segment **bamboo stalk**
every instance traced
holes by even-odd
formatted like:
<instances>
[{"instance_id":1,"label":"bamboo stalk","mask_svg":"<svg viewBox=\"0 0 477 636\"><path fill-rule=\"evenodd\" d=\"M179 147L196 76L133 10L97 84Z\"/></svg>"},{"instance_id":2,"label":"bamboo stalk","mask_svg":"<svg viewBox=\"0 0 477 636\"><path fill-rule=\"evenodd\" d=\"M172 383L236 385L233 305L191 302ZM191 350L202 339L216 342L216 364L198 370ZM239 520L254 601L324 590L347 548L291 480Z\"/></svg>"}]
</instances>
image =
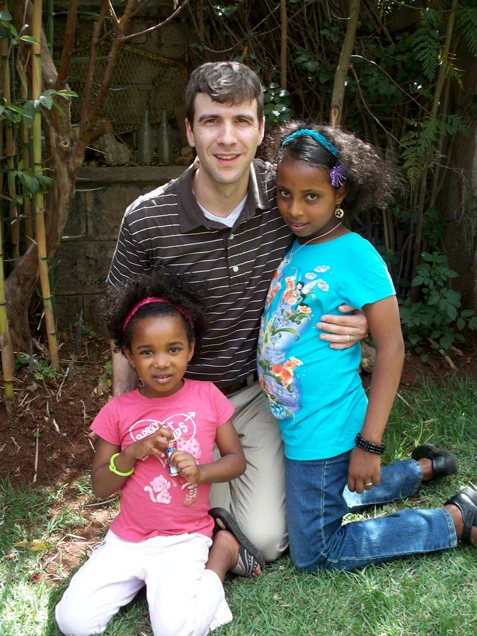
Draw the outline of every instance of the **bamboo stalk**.
<instances>
[{"instance_id":1,"label":"bamboo stalk","mask_svg":"<svg viewBox=\"0 0 477 636\"><path fill-rule=\"evenodd\" d=\"M24 230L25 236L25 247L28 248L33 242L33 228L32 205L32 200L30 195L24 198L23 205ZM23 121L21 130L22 136L22 150L23 168L25 172L28 172L31 166L30 157L30 131ZM21 77L20 94L23 99L27 99L28 95L28 90L23 76Z\"/></svg>"},{"instance_id":2,"label":"bamboo stalk","mask_svg":"<svg viewBox=\"0 0 477 636\"><path fill-rule=\"evenodd\" d=\"M13 248L12 257L17 261L19 257L20 238L18 212L16 200L16 179L8 179L9 214L10 220L11 241ZM2 78L3 98L6 104L11 104L10 69L8 53L9 51L9 42L7 38L2 38L0 42L2 65ZM7 169L9 172L15 170L15 164L16 146L12 122L9 120L5 120L4 128Z\"/></svg>"},{"instance_id":3,"label":"bamboo stalk","mask_svg":"<svg viewBox=\"0 0 477 636\"><path fill-rule=\"evenodd\" d=\"M46 241L45 211L43 190L40 190L35 196L36 240L37 244L39 273L43 302L45 321L50 357L52 368L56 371L60 371L60 366L51 292L48 273L48 263ZM41 72L41 34L42 0L34 0L32 26L32 34L38 43L32 43L33 56L32 63L32 97L35 101L41 94L42 77ZM33 162L35 174L42 175L41 136L41 112L37 111L34 116L33 131Z\"/></svg>"},{"instance_id":4,"label":"bamboo stalk","mask_svg":"<svg viewBox=\"0 0 477 636\"><path fill-rule=\"evenodd\" d=\"M7 409L11 413L15 401L13 384L14 366L14 357L9 334L7 313L6 306L4 269L3 246L3 223L0 221L0 347L2 363L4 389Z\"/></svg>"},{"instance_id":5,"label":"bamboo stalk","mask_svg":"<svg viewBox=\"0 0 477 636\"><path fill-rule=\"evenodd\" d=\"M2 364L3 381L6 407L8 412L13 411L14 401L14 390L13 386L14 364L14 360L13 351L9 334L5 290L4 254L3 250L4 244L4 222L0 213L0 349ZM8 51L8 39L3 37L0 44L1 58L1 91L4 97L8 91L5 82L9 80ZM4 133L9 126L5 126L3 120L0 124L0 155L4 155ZM0 174L0 192L3 192L3 174Z\"/></svg>"}]
</instances>

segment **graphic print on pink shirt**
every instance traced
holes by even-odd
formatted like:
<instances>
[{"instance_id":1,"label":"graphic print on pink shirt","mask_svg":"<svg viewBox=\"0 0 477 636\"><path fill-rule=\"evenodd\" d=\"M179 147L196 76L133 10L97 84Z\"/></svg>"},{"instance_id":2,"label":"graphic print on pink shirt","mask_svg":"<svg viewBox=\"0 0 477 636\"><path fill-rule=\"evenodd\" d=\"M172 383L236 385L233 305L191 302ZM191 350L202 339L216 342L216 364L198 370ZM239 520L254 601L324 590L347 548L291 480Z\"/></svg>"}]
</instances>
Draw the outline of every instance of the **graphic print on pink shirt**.
<instances>
[{"instance_id":1,"label":"graphic print on pink shirt","mask_svg":"<svg viewBox=\"0 0 477 636\"><path fill-rule=\"evenodd\" d=\"M172 432L178 450L188 452L198 461L201 455L201 449L196 437L195 412L177 413L163 420L145 419L135 422L128 430L132 443L150 435L162 427L166 428ZM190 506L198 500L198 484L191 484L180 476L169 480L163 475L159 475L144 488L154 503L168 504L171 500L170 487L181 487L185 492L185 497L182 501L183 505ZM167 458L155 458L162 464L163 468L167 468ZM145 461L149 456L140 460Z\"/></svg>"}]
</instances>

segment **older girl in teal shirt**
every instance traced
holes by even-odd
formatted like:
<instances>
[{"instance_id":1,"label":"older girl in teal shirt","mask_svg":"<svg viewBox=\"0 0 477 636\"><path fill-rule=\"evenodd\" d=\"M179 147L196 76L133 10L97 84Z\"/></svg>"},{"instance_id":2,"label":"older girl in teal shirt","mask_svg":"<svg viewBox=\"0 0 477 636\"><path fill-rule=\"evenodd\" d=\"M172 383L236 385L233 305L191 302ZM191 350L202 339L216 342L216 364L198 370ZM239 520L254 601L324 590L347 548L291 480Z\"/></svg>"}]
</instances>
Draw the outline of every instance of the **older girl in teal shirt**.
<instances>
[{"instance_id":1,"label":"older girl in teal shirt","mask_svg":"<svg viewBox=\"0 0 477 636\"><path fill-rule=\"evenodd\" d=\"M391 515L343 524L354 494L356 505L382 503L414 494L425 477L423 457L437 466L436 455L448 458L450 454L433 447L416 453L414 458L381 468L382 439L399 383L404 356L404 347L395 291L384 261L369 242L347 229L342 219L360 211L368 203L385 206L396 184L393 166L381 158L377 150L341 129L292 122L281 133L277 156L277 197L280 213L297 238L279 267L271 284L263 318L258 351L258 368L262 390L267 394L272 412L278 420L285 445L287 517L292 561L301 569L350 569L411 554L429 552L456 546L459 537L473 543L477 542L477 492L467 487L437 510L404 510ZM368 397L363 389L358 371L361 348L357 345L345 351L332 351L315 334L315 326L323 314L338 314L338 306L342 303L364 310L376 349L376 359ZM445 474L455 472L451 461ZM463 512L467 521L464 529Z\"/></svg>"}]
</instances>

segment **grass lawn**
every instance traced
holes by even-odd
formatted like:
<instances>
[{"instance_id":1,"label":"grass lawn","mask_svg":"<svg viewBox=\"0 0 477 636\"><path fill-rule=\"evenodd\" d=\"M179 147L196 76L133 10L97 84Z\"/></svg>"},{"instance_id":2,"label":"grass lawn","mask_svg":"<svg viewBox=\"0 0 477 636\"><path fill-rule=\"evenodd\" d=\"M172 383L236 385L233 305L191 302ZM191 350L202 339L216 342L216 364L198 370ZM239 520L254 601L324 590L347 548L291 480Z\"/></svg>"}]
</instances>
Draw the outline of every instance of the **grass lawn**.
<instances>
[{"instance_id":1,"label":"grass lawn","mask_svg":"<svg viewBox=\"0 0 477 636\"><path fill-rule=\"evenodd\" d=\"M315 575L298 573L286 555L276 562L267 565L263 576L255 580L231 579L226 582L226 594L235 620L215 633L219 636L313 636L318 634L352 636L469 635L477 633L477 548L459 545L457 549L429 555L412 557L351 572L326 572ZM86 476L75 485L80 504L73 506L64 489L38 488L12 488L7 480L0 483L0 636L59 636L53 617L53 610L67 584L71 573L60 546L66 537L80 537L91 517L91 510L98 505L89 488L89 480ZM396 401L384 441L388 448L383 460L387 463L399 458L407 458L415 445L428 441L453 451L459 463L459 474L423 486L414 499L367 511L367 515L379 515L405 507L438 507L463 485L477 486L477 383L472 380L462 381L449 379L443 387L426 382L420 389L401 392ZM142 593L113 620L105 633L109 636L151 636L145 598ZM113 516L118 503L114 501L100 506ZM91 542L83 542L82 549L85 557L92 546Z\"/></svg>"}]
</instances>

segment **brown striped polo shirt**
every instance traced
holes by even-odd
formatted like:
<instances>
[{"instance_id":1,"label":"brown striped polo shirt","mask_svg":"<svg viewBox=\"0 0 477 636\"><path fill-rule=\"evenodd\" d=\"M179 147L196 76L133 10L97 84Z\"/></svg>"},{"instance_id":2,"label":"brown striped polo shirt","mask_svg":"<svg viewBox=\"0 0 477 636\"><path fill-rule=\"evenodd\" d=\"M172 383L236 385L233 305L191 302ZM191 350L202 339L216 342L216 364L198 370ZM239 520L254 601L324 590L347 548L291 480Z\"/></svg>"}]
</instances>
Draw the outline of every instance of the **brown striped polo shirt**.
<instances>
[{"instance_id":1,"label":"brown striped polo shirt","mask_svg":"<svg viewBox=\"0 0 477 636\"><path fill-rule=\"evenodd\" d=\"M291 239L290 230L282 221L276 205L276 174L272 165L256 159L251 166L248 195L245 206L233 228L228 228L219 223L205 218L197 203L192 191L192 176L196 166L192 165L178 178L137 199L126 209L108 277L109 284L116 285L161 265L166 266L177 273L185 273L206 286L208 313L210 328L203 340L201 355L188 369L187 377L199 380L208 380L223 388L241 381L256 371L256 348L260 321L270 281Z\"/></svg>"}]
</instances>

